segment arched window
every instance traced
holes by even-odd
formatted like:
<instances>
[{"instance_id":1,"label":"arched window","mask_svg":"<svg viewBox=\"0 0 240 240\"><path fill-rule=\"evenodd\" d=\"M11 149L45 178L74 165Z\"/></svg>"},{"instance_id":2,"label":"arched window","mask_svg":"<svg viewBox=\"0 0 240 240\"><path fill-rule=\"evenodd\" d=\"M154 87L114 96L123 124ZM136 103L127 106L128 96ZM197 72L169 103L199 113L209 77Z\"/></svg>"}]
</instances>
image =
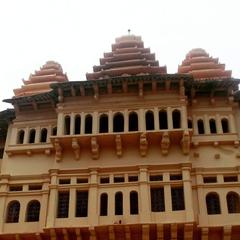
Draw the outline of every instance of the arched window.
<instances>
[{"instance_id":1,"label":"arched window","mask_svg":"<svg viewBox=\"0 0 240 240\"><path fill-rule=\"evenodd\" d=\"M25 131L24 130L20 130L18 133L17 142L19 144L23 144L24 140Z\"/></svg>"},{"instance_id":2,"label":"arched window","mask_svg":"<svg viewBox=\"0 0 240 240\"><path fill-rule=\"evenodd\" d=\"M74 134L80 134L81 124L81 119L80 115L76 115L75 118L75 125Z\"/></svg>"},{"instance_id":3,"label":"arched window","mask_svg":"<svg viewBox=\"0 0 240 240\"><path fill-rule=\"evenodd\" d=\"M35 141L36 130L35 129L31 129L29 135L29 143L34 143Z\"/></svg>"},{"instance_id":4,"label":"arched window","mask_svg":"<svg viewBox=\"0 0 240 240\"><path fill-rule=\"evenodd\" d=\"M181 128L181 114L179 110L174 110L172 113L173 127L174 129Z\"/></svg>"},{"instance_id":5,"label":"arched window","mask_svg":"<svg viewBox=\"0 0 240 240\"><path fill-rule=\"evenodd\" d=\"M227 195L227 200L228 212L231 213L240 213L240 199L238 194L234 192L229 192Z\"/></svg>"},{"instance_id":6,"label":"arched window","mask_svg":"<svg viewBox=\"0 0 240 240\"><path fill-rule=\"evenodd\" d=\"M199 119L197 122L198 129L198 133L200 134L204 134L205 133L203 120Z\"/></svg>"},{"instance_id":7,"label":"arched window","mask_svg":"<svg viewBox=\"0 0 240 240\"><path fill-rule=\"evenodd\" d=\"M192 124L192 120L190 119L188 119L188 128L191 129L193 128Z\"/></svg>"},{"instance_id":8,"label":"arched window","mask_svg":"<svg viewBox=\"0 0 240 240\"><path fill-rule=\"evenodd\" d=\"M85 134L91 134L92 132L92 128L93 122L92 115L88 114L85 118Z\"/></svg>"},{"instance_id":9,"label":"arched window","mask_svg":"<svg viewBox=\"0 0 240 240\"><path fill-rule=\"evenodd\" d=\"M222 129L223 133L229 133L229 128L228 119L224 118L221 120Z\"/></svg>"},{"instance_id":10,"label":"arched window","mask_svg":"<svg viewBox=\"0 0 240 240\"><path fill-rule=\"evenodd\" d=\"M19 221L20 205L20 203L18 201L14 200L15 201L11 201L8 205L7 210L7 215L6 222L9 223L15 223Z\"/></svg>"},{"instance_id":11,"label":"arched window","mask_svg":"<svg viewBox=\"0 0 240 240\"><path fill-rule=\"evenodd\" d=\"M147 111L145 115L145 118L146 130L154 130L154 115L152 111Z\"/></svg>"},{"instance_id":12,"label":"arched window","mask_svg":"<svg viewBox=\"0 0 240 240\"><path fill-rule=\"evenodd\" d=\"M53 127L52 130L52 136L56 136L57 134L57 127Z\"/></svg>"},{"instance_id":13,"label":"arched window","mask_svg":"<svg viewBox=\"0 0 240 240\"><path fill-rule=\"evenodd\" d=\"M100 216L107 216L108 214L108 195L106 193L102 193L104 194L101 194L100 201Z\"/></svg>"},{"instance_id":14,"label":"arched window","mask_svg":"<svg viewBox=\"0 0 240 240\"><path fill-rule=\"evenodd\" d=\"M113 122L113 132L123 132L124 130L124 117L122 113L117 113L114 115Z\"/></svg>"},{"instance_id":15,"label":"arched window","mask_svg":"<svg viewBox=\"0 0 240 240\"><path fill-rule=\"evenodd\" d=\"M32 200L34 201L29 202L27 208L26 221L29 222L34 222L39 221L40 209L40 202L36 200Z\"/></svg>"},{"instance_id":16,"label":"arched window","mask_svg":"<svg viewBox=\"0 0 240 240\"><path fill-rule=\"evenodd\" d=\"M209 215L214 214L219 214L221 213L219 197L217 193L209 193L208 195L207 193L206 199L207 211Z\"/></svg>"},{"instance_id":17,"label":"arched window","mask_svg":"<svg viewBox=\"0 0 240 240\"><path fill-rule=\"evenodd\" d=\"M160 112L159 110L159 123L160 129L167 129L168 127L167 116L167 112L165 110L161 110Z\"/></svg>"},{"instance_id":18,"label":"arched window","mask_svg":"<svg viewBox=\"0 0 240 240\"><path fill-rule=\"evenodd\" d=\"M122 192L117 192L115 195L115 215L123 215L123 197Z\"/></svg>"},{"instance_id":19,"label":"arched window","mask_svg":"<svg viewBox=\"0 0 240 240\"><path fill-rule=\"evenodd\" d=\"M47 141L47 130L48 129L44 128L42 130L41 128L40 138L40 142L44 143L45 142Z\"/></svg>"},{"instance_id":20,"label":"arched window","mask_svg":"<svg viewBox=\"0 0 240 240\"><path fill-rule=\"evenodd\" d=\"M216 123L215 119L210 119L209 122L210 129L210 133L217 133L216 124Z\"/></svg>"},{"instance_id":21,"label":"arched window","mask_svg":"<svg viewBox=\"0 0 240 240\"><path fill-rule=\"evenodd\" d=\"M138 214L138 193L136 191L132 191L131 193L130 191L130 213L131 215Z\"/></svg>"},{"instance_id":22,"label":"arched window","mask_svg":"<svg viewBox=\"0 0 240 240\"><path fill-rule=\"evenodd\" d=\"M108 115L104 114L103 113L100 117L99 122L99 132L102 133L107 133L108 131Z\"/></svg>"},{"instance_id":23,"label":"arched window","mask_svg":"<svg viewBox=\"0 0 240 240\"><path fill-rule=\"evenodd\" d=\"M66 115L68 116L65 116L64 123L64 133L65 135L69 135L70 133L70 116Z\"/></svg>"},{"instance_id":24,"label":"arched window","mask_svg":"<svg viewBox=\"0 0 240 240\"><path fill-rule=\"evenodd\" d=\"M131 112L129 115L129 131L138 131L138 116L136 112Z\"/></svg>"}]
</instances>

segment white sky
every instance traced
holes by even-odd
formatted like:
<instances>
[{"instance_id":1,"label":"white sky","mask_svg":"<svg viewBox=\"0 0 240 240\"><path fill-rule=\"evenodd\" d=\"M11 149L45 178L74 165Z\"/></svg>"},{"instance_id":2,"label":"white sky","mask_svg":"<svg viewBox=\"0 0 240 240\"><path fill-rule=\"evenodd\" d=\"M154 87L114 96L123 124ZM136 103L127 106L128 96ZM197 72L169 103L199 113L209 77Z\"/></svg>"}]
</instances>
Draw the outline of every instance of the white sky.
<instances>
[{"instance_id":1,"label":"white sky","mask_svg":"<svg viewBox=\"0 0 240 240\"><path fill-rule=\"evenodd\" d=\"M103 56L103 53L111 51L111 44L114 43L116 37L127 34L127 29L131 29L133 34L141 35L146 47L150 47L161 66L166 65L168 73L175 73L178 66L185 57L186 53L193 48L199 47L204 48L212 57L218 57L220 62L226 64L226 69L231 70L233 77L240 78L240 1L236 0L165 0L148 0L144 1L138 0L124 0L118 1L110 0L0 0L0 100L13 97L13 88L19 88L22 84L22 79L27 79L30 74L37 70L48 60L54 60L60 63L67 74L70 81L85 80L85 72L92 72L92 65L99 65L99 58ZM10 108L12 105L0 102L0 110Z\"/></svg>"}]
</instances>

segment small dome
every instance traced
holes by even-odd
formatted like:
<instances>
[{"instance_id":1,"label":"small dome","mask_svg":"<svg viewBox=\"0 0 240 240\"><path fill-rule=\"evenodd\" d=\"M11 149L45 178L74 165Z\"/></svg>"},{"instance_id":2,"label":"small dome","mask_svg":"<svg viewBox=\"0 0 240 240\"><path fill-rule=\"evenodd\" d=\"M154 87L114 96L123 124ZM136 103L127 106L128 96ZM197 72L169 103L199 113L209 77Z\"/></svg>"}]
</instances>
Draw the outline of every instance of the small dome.
<instances>
[{"instance_id":1,"label":"small dome","mask_svg":"<svg viewBox=\"0 0 240 240\"><path fill-rule=\"evenodd\" d=\"M47 61L40 69L40 70L35 71L35 73L30 75L28 80L23 80L24 85L17 89L14 89L14 93L16 97L32 95L47 92L51 90L50 88L50 84L53 83L59 82L64 82L68 81L67 75L62 73L63 72L62 68L60 64L54 61Z\"/></svg>"},{"instance_id":2,"label":"small dome","mask_svg":"<svg viewBox=\"0 0 240 240\"><path fill-rule=\"evenodd\" d=\"M218 62L218 58L214 58L209 56L209 55L204 49L200 48L195 48L190 51L186 56L185 61L184 59L182 63L178 68L178 73L185 73L192 74L194 78L199 80L204 79L214 79L231 78L231 71L229 71L225 70L225 64L221 64Z\"/></svg>"},{"instance_id":3,"label":"small dome","mask_svg":"<svg viewBox=\"0 0 240 240\"><path fill-rule=\"evenodd\" d=\"M144 44L140 36L130 35L126 35L115 39L115 44L112 44L112 52L104 53L104 57L100 59L100 66L93 66L93 73L87 73L86 76L87 80L95 80L104 78L104 76L114 77L126 75L139 75L140 73L147 74L155 73L166 74L166 66L160 67L158 61L155 60L155 54L151 53L149 48L144 48Z\"/></svg>"}]
</instances>

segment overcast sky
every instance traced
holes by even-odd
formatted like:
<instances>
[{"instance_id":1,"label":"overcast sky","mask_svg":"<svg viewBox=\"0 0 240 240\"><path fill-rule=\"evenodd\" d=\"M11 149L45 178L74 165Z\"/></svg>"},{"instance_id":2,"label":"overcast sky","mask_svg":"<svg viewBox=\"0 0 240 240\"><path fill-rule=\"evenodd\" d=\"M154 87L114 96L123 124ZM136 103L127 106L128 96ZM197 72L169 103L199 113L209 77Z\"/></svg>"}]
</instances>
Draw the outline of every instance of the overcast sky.
<instances>
[{"instance_id":1,"label":"overcast sky","mask_svg":"<svg viewBox=\"0 0 240 240\"><path fill-rule=\"evenodd\" d=\"M22 79L28 79L29 75L40 68L47 60L54 60L60 63L67 74L70 81L85 80L85 72L92 72L92 65L99 65L99 58L103 56L103 53L111 51L111 44L114 43L116 37L127 34L129 28L133 34L142 36L145 45L154 53L161 66L166 65L168 73L175 73L178 66L185 57L186 53L193 48L199 47L204 48L212 57L218 57L220 62L226 64L226 69L231 70L233 77L240 79L240 1L236 0L223 1L219 0L164 0L123 0L119 1L109 0L28 0L0 0L0 80L1 84L0 93L0 110L11 108L10 104L2 103L2 99L11 98L13 94L13 89L22 86Z\"/></svg>"}]
</instances>

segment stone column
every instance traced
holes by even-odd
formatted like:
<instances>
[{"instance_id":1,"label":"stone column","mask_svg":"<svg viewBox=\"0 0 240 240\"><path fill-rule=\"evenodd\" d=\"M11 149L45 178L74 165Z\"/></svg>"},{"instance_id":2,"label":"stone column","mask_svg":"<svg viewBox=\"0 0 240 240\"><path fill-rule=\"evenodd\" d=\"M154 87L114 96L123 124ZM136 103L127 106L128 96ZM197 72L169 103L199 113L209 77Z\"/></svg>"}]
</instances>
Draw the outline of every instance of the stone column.
<instances>
[{"instance_id":1,"label":"stone column","mask_svg":"<svg viewBox=\"0 0 240 240\"><path fill-rule=\"evenodd\" d=\"M23 130L25 131L24 136L24 138L23 143L26 144L28 143L29 135L29 127L27 127Z\"/></svg>"},{"instance_id":2,"label":"stone column","mask_svg":"<svg viewBox=\"0 0 240 240\"><path fill-rule=\"evenodd\" d=\"M209 123L209 119L207 114L204 114L204 120L203 118L204 124L205 135L206 134L210 134L210 128Z\"/></svg>"},{"instance_id":3,"label":"stone column","mask_svg":"<svg viewBox=\"0 0 240 240\"><path fill-rule=\"evenodd\" d=\"M223 132L221 122L220 115L218 114L216 114L216 123L217 133L219 134L223 134Z\"/></svg>"},{"instance_id":4,"label":"stone column","mask_svg":"<svg viewBox=\"0 0 240 240\"><path fill-rule=\"evenodd\" d=\"M128 119L129 121L128 117L129 119L128 115L128 111L129 110L125 109L123 114L124 116L124 132L128 132L128 126L129 128Z\"/></svg>"},{"instance_id":5,"label":"stone column","mask_svg":"<svg viewBox=\"0 0 240 240\"><path fill-rule=\"evenodd\" d=\"M68 215L70 219L73 219L75 217L76 203L76 190L75 188L71 188L70 190L69 197L69 210Z\"/></svg>"},{"instance_id":6,"label":"stone column","mask_svg":"<svg viewBox=\"0 0 240 240\"><path fill-rule=\"evenodd\" d=\"M47 139L46 140L48 144L50 142L50 138L52 135L52 127L50 124L47 128Z\"/></svg>"},{"instance_id":7,"label":"stone column","mask_svg":"<svg viewBox=\"0 0 240 240\"><path fill-rule=\"evenodd\" d=\"M47 218L47 222L46 227L49 228L53 228L55 224L56 213L57 209L58 198L57 181L58 171L57 169L53 169L51 170L50 171L51 184L49 187L50 192L49 195L48 209Z\"/></svg>"},{"instance_id":8,"label":"stone column","mask_svg":"<svg viewBox=\"0 0 240 240\"><path fill-rule=\"evenodd\" d=\"M113 113L111 109L108 114L108 127L109 133L112 133L113 131Z\"/></svg>"},{"instance_id":9,"label":"stone column","mask_svg":"<svg viewBox=\"0 0 240 240\"><path fill-rule=\"evenodd\" d=\"M81 117L81 128L80 133L83 134L85 133L85 113L82 112L80 115Z\"/></svg>"},{"instance_id":10,"label":"stone column","mask_svg":"<svg viewBox=\"0 0 240 240\"><path fill-rule=\"evenodd\" d=\"M62 136L64 133L64 117L63 113L59 112L61 113L58 113L57 129L57 136Z\"/></svg>"},{"instance_id":11,"label":"stone column","mask_svg":"<svg viewBox=\"0 0 240 240\"><path fill-rule=\"evenodd\" d=\"M3 174L1 178L0 190L1 194L0 201L0 233L3 233L3 228L5 220L5 213L7 209L6 202L7 195L8 189L8 178L11 176L4 175Z\"/></svg>"},{"instance_id":12,"label":"stone column","mask_svg":"<svg viewBox=\"0 0 240 240\"><path fill-rule=\"evenodd\" d=\"M160 129L159 122L159 111L157 107L154 107L154 113L153 111L154 115L154 128L155 130L159 130Z\"/></svg>"},{"instance_id":13,"label":"stone column","mask_svg":"<svg viewBox=\"0 0 240 240\"><path fill-rule=\"evenodd\" d=\"M138 112L139 126L139 131L144 132L146 131L145 120L145 114L143 109L140 109Z\"/></svg>"},{"instance_id":14,"label":"stone column","mask_svg":"<svg viewBox=\"0 0 240 240\"><path fill-rule=\"evenodd\" d=\"M90 226L94 226L98 225L98 214L97 210L98 202L98 196L97 179L98 175L96 169L91 169L90 176L90 183L88 201L88 222Z\"/></svg>"},{"instance_id":15,"label":"stone column","mask_svg":"<svg viewBox=\"0 0 240 240\"><path fill-rule=\"evenodd\" d=\"M41 133L40 135L41 130L40 126L37 126L36 129L35 142L35 143L39 143L40 141L40 137Z\"/></svg>"},{"instance_id":16,"label":"stone column","mask_svg":"<svg viewBox=\"0 0 240 240\"><path fill-rule=\"evenodd\" d=\"M167 117L168 129L171 130L173 129L172 112L172 111L171 107L167 107Z\"/></svg>"},{"instance_id":17,"label":"stone column","mask_svg":"<svg viewBox=\"0 0 240 240\"><path fill-rule=\"evenodd\" d=\"M48 196L49 198L48 192L49 182L50 180L47 176L43 184L42 190L43 190L41 203L40 214L39 219L40 229L43 229L46 225L46 220L48 212L48 206L47 208L48 200Z\"/></svg>"},{"instance_id":18,"label":"stone column","mask_svg":"<svg viewBox=\"0 0 240 240\"><path fill-rule=\"evenodd\" d=\"M172 210L172 204L171 191L171 187L169 183L164 185L164 199L165 211L166 213L170 213ZM169 182L170 178L169 180L169 173L167 172L165 173L163 173L163 181L165 182Z\"/></svg>"},{"instance_id":19,"label":"stone column","mask_svg":"<svg viewBox=\"0 0 240 240\"><path fill-rule=\"evenodd\" d=\"M151 222L150 207L149 191L148 182L148 172L147 167L143 167L145 166L141 167L140 166L139 183L139 211L140 219L141 223L147 223Z\"/></svg>"},{"instance_id":20,"label":"stone column","mask_svg":"<svg viewBox=\"0 0 240 240\"><path fill-rule=\"evenodd\" d=\"M186 166L187 167L182 167L183 184L184 194L185 209L186 213L186 220L187 222L191 222L194 221L193 201L192 194L193 194L192 192L191 175L191 168Z\"/></svg>"},{"instance_id":21,"label":"stone column","mask_svg":"<svg viewBox=\"0 0 240 240\"><path fill-rule=\"evenodd\" d=\"M95 111L92 116L92 132L93 134L97 134L98 132L98 112Z\"/></svg>"},{"instance_id":22,"label":"stone column","mask_svg":"<svg viewBox=\"0 0 240 240\"><path fill-rule=\"evenodd\" d=\"M187 113L186 106L182 106L181 109L180 114L181 112L181 128L185 130L186 129L187 130L188 129L187 118Z\"/></svg>"},{"instance_id":23,"label":"stone column","mask_svg":"<svg viewBox=\"0 0 240 240\"><path fill-rule=\"evenodd\" d=\"M72 112L70 116L70 135L74 135L75 129L76 125L75 127L75 114Z\"/></svg>"},{"instance_id":24,"label":"stone column","mask_svg":"<svg viewBox=\"0 0 240 240\"><path fill-rule=\"evenodd\" d=\"M230 114L229 117L229 123L230 133L236 133L236 128L233 115L234 114Z\"/></svg>"},{"instance_id":25,"label":"stone column","mask_svg":"<svg viewBox=\"0 0 240 240\"><path fill-rule=\"evenodd\" d=\"M196 115L193 115L192 122L193 127L193 131L194 135L198 135L198 130L197 119Z\"/></svg>"}]
</instances>

